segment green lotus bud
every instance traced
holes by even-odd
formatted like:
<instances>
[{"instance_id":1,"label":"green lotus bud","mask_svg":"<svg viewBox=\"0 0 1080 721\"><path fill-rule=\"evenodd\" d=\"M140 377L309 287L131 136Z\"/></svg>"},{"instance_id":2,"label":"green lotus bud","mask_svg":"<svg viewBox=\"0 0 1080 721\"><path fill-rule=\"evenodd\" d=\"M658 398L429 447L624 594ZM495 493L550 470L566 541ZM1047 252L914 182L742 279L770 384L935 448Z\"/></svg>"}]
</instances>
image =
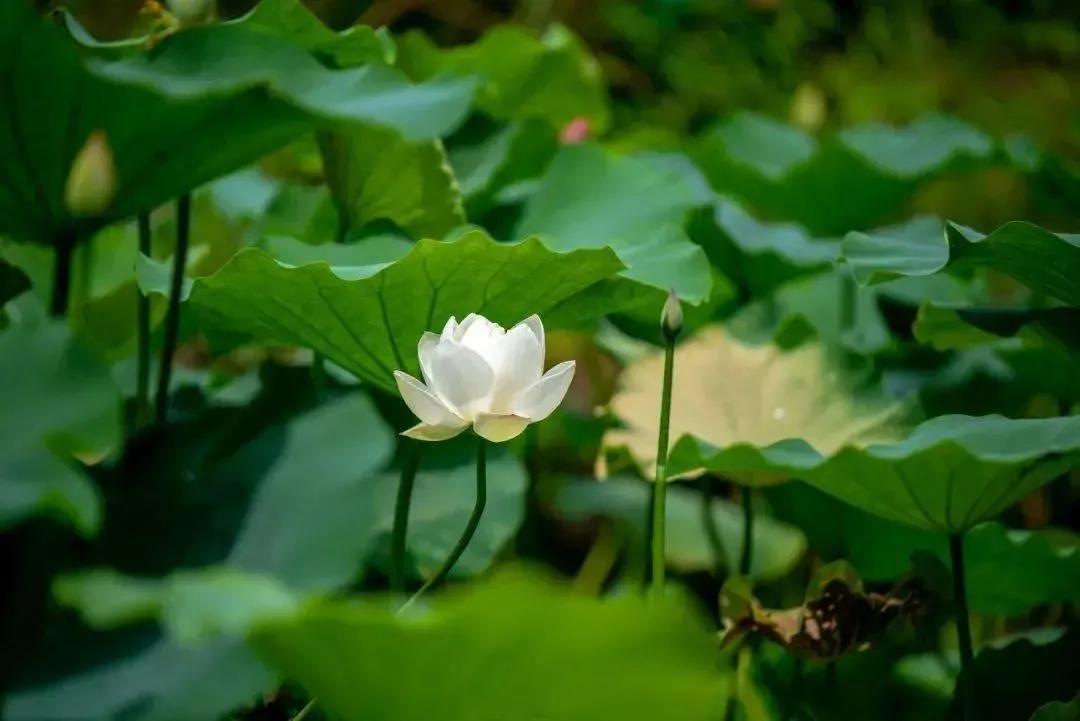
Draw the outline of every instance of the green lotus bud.
<instances>
[{"instance_id":1,"label":"green lotus bud","mask_svg":"<svg viewBox=\"0 0 1080 721\"><path fill-rule=\"evenodd\" d=\"M85 143L75 157L68 175L64 197L67 210L74 215L83 216L91 216L103 214L111 204L116 191L116 169L113 155L104 131L96 130L90 134Z\"/></svg>"},{"instance_id":2,"label":"green lotus bud","mask_svg":"<svg viewBox=\"0 0 1080 721\"><path fill-rule=\"evenodd\" d=\"M683 322L683 313L679 299L674 290L674 289L669 290L667 299L663 307L661 318L661 328L664 335L668 340L674 340L682 330Z\"/></svg>"}]
</instances>

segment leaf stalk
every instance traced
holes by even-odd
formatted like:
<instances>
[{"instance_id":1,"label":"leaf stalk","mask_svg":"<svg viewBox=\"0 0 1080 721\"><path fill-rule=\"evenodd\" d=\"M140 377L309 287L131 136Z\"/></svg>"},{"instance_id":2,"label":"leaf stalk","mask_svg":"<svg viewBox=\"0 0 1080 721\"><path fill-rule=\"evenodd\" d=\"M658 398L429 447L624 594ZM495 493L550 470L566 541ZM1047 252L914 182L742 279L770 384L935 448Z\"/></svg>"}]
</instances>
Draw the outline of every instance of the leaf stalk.
<instances>
[{"instance_id":1,"label":"leaf stalk","mask_svg":"<svg viewBox=\"0 0 1080 721\"><path fill-rule=\"evenodd\" d=\"M191 194L184 194L177 200L177 237L169 295L169 305L165 321L164 339L159 368L157 391L155 401L155 421L160 424L167 420L168 412L168 395L173 361L178 343L183 281L188 252L191 211Z\"/></svg>"},{"instance_id":2,"label":"leaf stalk","mask_svg":"<svg viewBox=\"0 0 1080 721\"><path fill-rule=\"evenodd\" d=\"M665 583L666 563L665 536L667 468L675 342L676 333L665 333L665 353L663 385L662 389L656 472L651 498L652 506L650 533L651 578L650 589L654 594L662 595Z\"/></svg>"},{"instance_id":3,"label":"leaf stalk","mask_svg":"<svg viewBox=\"0 0 1080 721\"><path fill-rule=\"evenodd\" d=\"M474 508L462 535L437 573L427 580L423 585L401 608L398 612L403 612L428 591L442 583L447 577L471 541L479 524L486 504L487 486L486 459L487 443L483 438L477 437L476 486L476 498Z\"/></svg>"}]
</instances>

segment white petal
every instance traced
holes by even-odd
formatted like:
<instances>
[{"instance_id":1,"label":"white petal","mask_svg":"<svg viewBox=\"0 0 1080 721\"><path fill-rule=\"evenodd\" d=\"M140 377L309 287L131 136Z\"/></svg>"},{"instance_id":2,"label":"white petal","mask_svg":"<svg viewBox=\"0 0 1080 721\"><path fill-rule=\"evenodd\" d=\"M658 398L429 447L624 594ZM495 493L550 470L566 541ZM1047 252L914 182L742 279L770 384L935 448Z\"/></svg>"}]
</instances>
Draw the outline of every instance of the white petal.
<instances>
[{"instance_id":1,"label":"white petal","mask_svg":"<svg viewBox=\"0 0 1080 721\"><path fill-rule=\"evenodd\" d=\"M455 316L451 316L447 321L441 333L441 338L446 339L453 338L458 326Z\"/></svg>"},{"instance_id":2,"label":"white petal","mask_svg":"<svg viewBox=\"0 0 1080 721\"><path fill-rule=\"evenodd\" d=\"M467 319L468 327L463 322L464 331L460 333L459 342L474 351L491 364L497 351L497 347L505 334L505 330L500 326L491 322L482 316L473 314Z\"/></svg>"},{"instance_id":3,"label":"white petal","mask_svg":"<svg viewBox=\"0 0 1080 721\"><path fill-rule=\"evenodd\" d=\"M411 411L425 424L466 427L467 423L459 418L426 386L411 376L401 371L394 371L394 376L402 398Z\"/></svg>"},{"instance_id":4,"label":"white petal","mask_svg":"<svg viewBox=\"0 0 1080 721\"><path fill-rule=\"evenodd\" d=\"M440 426L420 423L402 432L401 435L418 440L425 441L440 441L455 437L461 433L467 426Z\"/></svg>"},{"instance_id":5,"label":"white petal","mask_svg":"<svg viewBox=\"0 0 1080 721\"><path fill-rule=\"evenodd\" d=\"M470 312L456 328L453 335L454 339L460 342L465 334L472 325L478 321L482 321L487 323L486 319L478 314Z\"/></svg>"},{"instance_id":6,"label":"white petal","mask_svg":"<svg viewBox=\"0 0 1080 721\"><path fill-rule=\"evenodd\" d=\"M530 329L536 337L540 347L541 360L545 357L546 352L545 333L541 319L538 315L534 314L519 323L514 328L524 325Z\"/></svg>"},{"instance_id":7,"label":"white petal","mask_svg":"<svg viewBox=\"0 0 1080 721\"><path fill-rule=\"evenodd\" d=\"M493 371L484 359L474 351L453 341L444 341L435 346L430 356L430 387L443 402L462 419L471 420L479 412L487 410L494 378Z\"/></svg>"},{"instance_id":8,"label":"white petal","mask_svg":"<svg viewBox=\"0 0 1080 721\"><path fill-rule=\"evenodd\" d=\"M431 360L435 348L439 343L441 339L439 335L431 332L425 332L421 338L418 345L418 356L424 381L430 386L432 385L431 376Z\"/></svg>"},{"instance_id":9,"label":"white petal","mask_svg":"<svg viewBox=\"0 0 1080 721\"><path fill-rule=\"evenodd\" d=\"M476 433L487 440L493 442L502 442L513 438L521 434L529 423L529 419L519 416L510 414L504 415L482 413L475 419L473 427Z\"/></svg>"},{"instance_id":10,"label":"white petal","mask_svg":"<svg viewBox=\"0 0 1080 721\"><path fill-rule=\"evenodd\" d=\"M514 403L514 413L526 417L532 422L543 420L551 414L563 399L572 381L575 369L575 361L567 361L557 365L549 370L544 376L530 387L519 393Z\"/></svg>"},{"instance_id":11,"label":"white petal","mask_svg":"<svg viewBox=\"0 0 1080 721\"><path fill-rule=\"evenodd\" d=\"M495 376L491 397L491 411L497 413L507 413L512 410L511 406L517 395L537 382L541 377L543 369L543 351L533 331L525 325L519 324L495 341L489 361Z\"/></svg>"}]
</instances>

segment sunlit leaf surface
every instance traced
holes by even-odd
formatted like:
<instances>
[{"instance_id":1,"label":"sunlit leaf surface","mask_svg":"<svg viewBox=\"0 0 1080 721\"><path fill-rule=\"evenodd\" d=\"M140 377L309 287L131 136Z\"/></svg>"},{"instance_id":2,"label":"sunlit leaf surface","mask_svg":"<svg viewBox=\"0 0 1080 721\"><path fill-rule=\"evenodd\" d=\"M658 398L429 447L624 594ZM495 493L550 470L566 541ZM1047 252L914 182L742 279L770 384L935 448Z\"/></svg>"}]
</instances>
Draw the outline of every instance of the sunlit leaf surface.
<instances>
[{"instance_id":1,"label":"sunlit leaf surface","mask_svg":"<svg viewBox=\"0 0 1080 721\"><path fill-rule=\"evenodd\" d=\"M904 407L885 397L857 393L845 372L830 359L825 347L809 343L788 352L774 345L746 345L734 339L724 328L710 327L676 347L670 438L693 434L709 445L763 448L787 438L798 438L827 454L851 444L861 445L898 436L896 423ZM620 389L611 401L611 409L625 427L609 431L604 440L605 448L627 447L635 459L647 469L655 464L663 365L663 354L653 354L629 366L620 378ZM781 482L791 476L763 465L759 468L715 468L740 482L753 485ZM678 473L698 474L707 467L685 456L670 467Z\"/></svg>"}]
</instances>

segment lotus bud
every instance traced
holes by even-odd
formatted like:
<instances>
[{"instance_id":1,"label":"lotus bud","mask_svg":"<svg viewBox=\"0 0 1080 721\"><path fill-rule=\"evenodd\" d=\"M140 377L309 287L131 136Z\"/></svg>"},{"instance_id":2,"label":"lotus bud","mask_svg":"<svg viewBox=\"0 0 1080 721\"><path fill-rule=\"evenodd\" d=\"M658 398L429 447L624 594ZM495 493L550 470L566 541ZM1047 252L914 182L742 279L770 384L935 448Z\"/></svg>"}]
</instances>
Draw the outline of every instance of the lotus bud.
<instances>
[{"instance_id":1,"label":"lotus bud","mask_svg":"<svg viewBox=\"0 0 1080 721\"><path fill-rule=\"evenodd\" d=\"M103 214L111 204L116 191L116 169L113 155L104 131L96 130L91 133L73 161L67 180L65 190L65 204L69 212L78 216L91 216Z\"/></svg>"},{"instance_id":2,"label":"lotus bud","mask_svg":"<svg viewBox=\"0 0 1080 721\"><path fill-rule=\"evenodd\" d=\"M667 299L663 307L661 318L661 328L664 336L667 340L672 341L678 336L682 329L683 323L683 313L679 299L674 290L670 289L668 294Z\"/></svg>"},{"instance_id":3,"label":"lotus bud","mask_svg":"<svg viewBox=\"0 0 1080 721\"><path fill-rule=\"evenodd\" d=\"M560 142L565 145L569 145L582 143L586 141L590 133L590 125L588 120L583 117L576 117L567 124L560 132Z\"/></svg>"}]
</instances>

